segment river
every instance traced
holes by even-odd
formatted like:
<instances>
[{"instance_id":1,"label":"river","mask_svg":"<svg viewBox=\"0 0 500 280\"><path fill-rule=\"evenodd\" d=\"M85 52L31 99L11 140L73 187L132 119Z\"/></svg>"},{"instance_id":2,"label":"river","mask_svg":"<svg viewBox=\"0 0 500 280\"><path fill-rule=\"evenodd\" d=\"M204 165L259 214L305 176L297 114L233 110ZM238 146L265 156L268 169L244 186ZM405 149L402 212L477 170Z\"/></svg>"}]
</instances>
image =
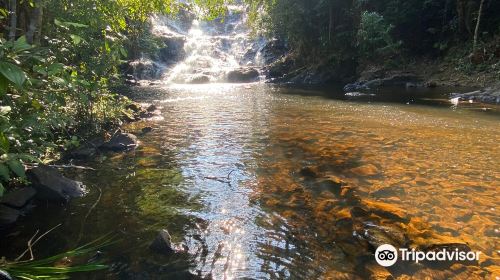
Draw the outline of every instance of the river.
<instances>
[{"instance_id":1,"label":"river","mask_svg":"<svg viewBox=\"0 0 500 280\"><path fill-rule=\"evenodd\" d=\"M37 245L35 255L48 255L75 247L79 235L83 235L82 242L89 241L111 232L117 235L119 242L103 250L102 260L110 265L109 270L83 275L86 279L189 279L196 275L217 279L318 278L347 279L372 275L369 265L374 263L373 256L355 233L358 204L383 202L388 212L405 210L404 219L375 211L362 217L364 221L401 227L408 239L412 238L411 228L417 225L440 236L453 237L468 243L471 249L480 251L489 260L466 271L482 278L498 270L499 218L497 207L500 176L499 121L498 108L485 112L480 108L457 108L445 102L440 92L395 90L347 101L333 89L300 89L255 83L251 84L178 85L136 88L133 95L141 102L153 103L161 108L161 116L124 126L124 130L140 134L141 127L150 126L154 129L141 137L138 150L122 154L106 154L81 164L97 169L68 172L68 176L84 182L91 191L85 198L74 200L64 208L40 205L21 224L17 234L2 241L12 244L9 250L12 255L24 249L26 242L36 229L46 230L59 223L63 225ZM147 247L162 228L168 229L175 242L184 243L189 249L187 254L167 257L155 254ZM464 271L447 269L447 273L424 266L417 269L402 264L390 270L394 276L430 277L443 280ZM340 200L335 190L320 183L325 179L340 182L355 194L356 200Z\"/></svg>"}]
</instances>

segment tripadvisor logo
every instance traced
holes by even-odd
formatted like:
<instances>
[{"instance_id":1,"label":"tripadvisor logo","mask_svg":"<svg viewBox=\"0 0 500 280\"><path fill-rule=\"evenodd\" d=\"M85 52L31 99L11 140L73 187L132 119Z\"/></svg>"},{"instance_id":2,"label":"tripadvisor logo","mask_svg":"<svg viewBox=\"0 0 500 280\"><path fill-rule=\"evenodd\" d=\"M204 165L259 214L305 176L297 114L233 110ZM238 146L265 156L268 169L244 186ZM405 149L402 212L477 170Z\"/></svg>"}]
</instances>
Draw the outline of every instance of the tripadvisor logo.
<instances>
[{"instance_id":1,"label":"tripadvisor logo","mask_svg":"<svg viewBox=\"0 0 500 280\"><path fill-rule=\"evenodd\" d=\"M417 251L414 249L400 248L398 251L395 247L389 244L383 244L376 249L375 255L375 259L379 265L386 267L394 265L398 260L398 252L399 250L399 259L403 261L411 261L418 263L421 261L453 261L457 262L464 261L479 261L479 256L482 252L465 251L461 251L457 248L450 250L445 248L438 251L428 251L430 252Z\"/></svg>"}]
</instances>

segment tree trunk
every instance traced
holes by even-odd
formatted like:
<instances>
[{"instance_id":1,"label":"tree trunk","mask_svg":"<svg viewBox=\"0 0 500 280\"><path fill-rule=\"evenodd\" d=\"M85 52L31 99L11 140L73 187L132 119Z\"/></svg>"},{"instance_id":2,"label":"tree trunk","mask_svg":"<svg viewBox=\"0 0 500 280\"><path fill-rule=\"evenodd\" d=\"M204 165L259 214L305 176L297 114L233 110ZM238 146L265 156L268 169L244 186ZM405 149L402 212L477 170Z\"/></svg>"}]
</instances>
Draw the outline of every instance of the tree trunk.
<instances>
[{"instance_id":1,"label":"tree trunk","mask_svg":"<svg viewBox=\"0 0 500 280\"><path fill-rule=\"evenodd\" d=\"M475 30L474 34L473 47L473 52L475 52L477 48L477 42L478 40L480 23L482 12L484 1L485 0L481 0L478 13Z\"/></svg>"},{"instance_id":2,"label":"tree trunk","mask_svg":"<svg viewBox=\"0 0 500 280\"><path fill-rule=\"evenodd\" d=\"M37 25L38 27L37 31L35 32L34 43L36 45L40 45L41 38L42 36L43 19L43 15L44 9L43 11L43 6L40 6L38 21Z\"/></svg>"},{"instance_id":3,"label":"tree trunk","mask_svg":"<svg viewBox=\"0 0 500 280\"><path fill-rule=\"evenodd\" d=\"M330 44L332 40L332 36L333 24L333 4L330 4L329 15L329 30L328 32L329 42Z\"/></svg>"},{"instance_id":4,"label":"tree trunk","mask_svg":"<svg viewBox=\"0 0 500 280\"><path fill-rule=\"evenodd\" d=\"M17 0L10 0L9 11L10 17L9 36L9 40L15 40L16 36L17 24Z\"/></svg>"},{"instance_id":5,"label":"tree trunk","mask_svg":"<svg viewBox=\"0 0 500 280\"><path fill-rule=\"evenodd\" d=\"M28 29L26 33L26 40L28 44L33 44L35 35L36 34L39 27L39 22L41 21L42 11L42 5L41 0L35 0L34 2L35 6L32 12L30 17Z\"/></svg>"}]
</instances>

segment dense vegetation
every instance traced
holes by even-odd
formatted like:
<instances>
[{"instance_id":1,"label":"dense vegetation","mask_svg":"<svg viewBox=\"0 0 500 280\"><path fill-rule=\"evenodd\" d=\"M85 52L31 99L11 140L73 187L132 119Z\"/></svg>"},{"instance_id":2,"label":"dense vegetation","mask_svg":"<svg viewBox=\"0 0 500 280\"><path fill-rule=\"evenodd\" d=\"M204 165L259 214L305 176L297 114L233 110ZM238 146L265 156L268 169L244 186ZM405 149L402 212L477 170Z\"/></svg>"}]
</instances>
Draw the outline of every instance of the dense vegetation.
<instances>
[{"instance_id":1,"label":"dense vegetation","mask_svg":"<svg viewBox=\"0 0 500 280\"><path fill-rule=\"evenodd\" d=\"M79 145L81 138L107 130L118 124L128 101L109 90L121 82L119 69L124 60L137 58L144 52L154 50L158 44L148 31L150 15L154 13L175 13L183 4L170 0L139 1L135 0L103 1L91 0L70 1L65 0L1 0L0 5L0 28L2 33L0 39L0 197L7 185L24 178L25 165L42 160L52 160L64 149ZM207 16L213 16L225 9L221 1L195 0L199 6L206 8Z\"/></svg>"},{"instance_id":2,"label":"dense vegetation","mask_svg":"<svg viewBox=\"0 0 500 280\"><path fill-rule=\"evenodd\" d=\"M351 75L362 66L371 63L394 63L409 57L426 56L435 59L453 53L458 63L487 64L500 74L498 59L500 55L499 39L500 35L500 2L492 0L392 0L388 1L372 0L272 0L247 0L252 8L252 20L255 25L266 30L269 35L284 39L295 54L297 67L313 64L345 65L350 67L342 67L342 71L351 71Z\"/></svg>"}]
</instances>

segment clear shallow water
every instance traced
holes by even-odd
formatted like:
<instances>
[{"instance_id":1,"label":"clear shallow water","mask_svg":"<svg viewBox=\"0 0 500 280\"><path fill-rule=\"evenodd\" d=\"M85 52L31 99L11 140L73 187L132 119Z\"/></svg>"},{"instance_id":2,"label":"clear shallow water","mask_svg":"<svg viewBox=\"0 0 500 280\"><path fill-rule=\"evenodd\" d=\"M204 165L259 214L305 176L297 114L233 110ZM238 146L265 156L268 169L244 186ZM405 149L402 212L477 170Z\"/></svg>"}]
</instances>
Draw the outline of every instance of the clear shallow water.
<instances>
[{"instance_id":1,"label":"clear shallow water","mask_svg":"<svg viewBox=\"0 0 500 280\"><path fill-rule=\"evenodd\" d=\"M82 278L139 279L185 279L197 275L219 279L246 278L320 278L347 279L372 275L373 256L353 233L353 208L366 202L383 202L398 211L402 208L412 220L408 222L389 215L370 216L362 219L404 228L409 237L417 224L429 232L466 241L473 250L480 250L489 260L466 270L469 276L489 277L498 271L499 219L497 206L500 183L500 132L498 108L483 112L482 105L466 109L451 107L438 92L417 92L391 91L349 100L334 99L340 96L332 90L282 88L261 84L244 85L213 84L194 86L177 86L137 89L133 94L140 100L161 106L162 118L127 125L124 130L137 133L143 126L153 126L153 131L140 137L141 145L136 151L124 154L110 154L82 164L98 170L73 172L66 175L85 182L91 191L87 197L72 201L64 210L39 204L34 215L29 215L15 233L1 242L10 245L7 254L13 255L22 250L35 229L45 230L62 221L63 225L39 245L36 255L46 255L75 247L81 234L84 243L110 232L116 233L122 241L104 250L103 260L111 264L109 271L82 275ZM150 252L148 246L161 228L167 228L175 241L184 243L189 249L189 255L165 257ZM463 277L462 270L444 272L431 268L398 266L390 271L395 277L438 278ZM318 182L326 178L342 182L356 193L356 199L343 201ZM95 209L85 218L89 210L97 202Z\"/></svg>"}]
</instances>

